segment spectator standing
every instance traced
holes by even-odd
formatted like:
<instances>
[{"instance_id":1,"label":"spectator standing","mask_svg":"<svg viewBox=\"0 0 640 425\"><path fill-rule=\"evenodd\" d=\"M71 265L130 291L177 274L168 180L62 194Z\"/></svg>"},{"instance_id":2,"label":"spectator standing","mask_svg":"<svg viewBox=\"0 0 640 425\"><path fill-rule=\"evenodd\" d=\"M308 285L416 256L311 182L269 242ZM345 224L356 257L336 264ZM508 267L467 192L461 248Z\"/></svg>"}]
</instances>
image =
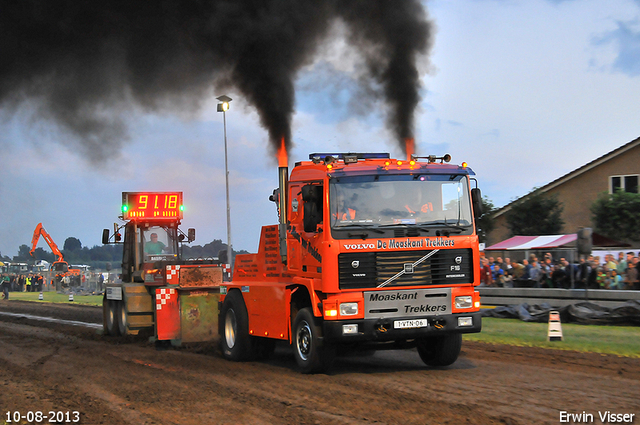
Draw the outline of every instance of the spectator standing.
<instances>
[{"instance_id":1,"label":"spectator standing","mask_svg":"<svg viewBox=\"0 0 640 425\"><path fill-rule=\"evenodd\" d=\"M9 299L9 291L10 279L8 275L4 275L0 276L0 283L1 289L3 296L4 299Z\"/></svg>"},{"instance_id":2,"label":"spectator standing","mask_svg":"<svg viewBox=\"0 0 640 425\"><path fill-rule=\"evenodd\" d=\"M557 288L567 288L567 276L564 268L559 264L555 265L551 274L551 283L552 287Z\"/></svg>"},{"instance_id":3,"label":"spectator standing","mask_svg":"<svg viewBox=\"0 0 640 425\"><path fill-rule=\"evenodd\" d=\"M535 260L531 262L531 266L529 272L530 279L533 281L534 287L539 288L540 288L540 281L542 278L542 272L538 265L537 260L536 262Z\"/></svg>"},{"instance_id":4,"label":"spectator standing","mask_svg":"<svg viewBox=\"0 0 640 425\"><path fill-rule=\"evenodd\" d=\"M493 286L499 286L504 287L504 271L500 268L499 264L494 264L492 272Z\"/></svg>"},{"instance_id":5,"label":"spectator standing","mask_svg":"<svg viewBox=\"0 0 640 425\"><path fill-rule=\"evenodd\" d=\"M632 280L632 285L630 289L639 290L640 290L640 270L638 266L639 261L638 257L633 257L632 263L635 270L636 270L635 278L636 279Z\"/></svg>"},{"instance_id":6,"label":"spectator standing","mask_svg":"<svg viewBox=\"0 0 640 425\"><path fill-rule=\"evenodd\" d=\"M491 269L489 265L489 260L485 258L482 261L482 265L480 273L481 282L480 286L492 286L493 281L492 280L492 273Z\"/></svg>"},{"instance_id":7,"label":"spectator standing","mask_svg":"<svg viewBox=\"0 0 640 425\"><path fill-rule=\"evenodd\" d=\"M531 266L528 261L529 260L524 259L522 265L523 263L523 273L521 277L524 280L529 280L531 279L531 275L530 270L531 272Z\"/></svg>"},{"instance_id":8,"label":"spectator standing","mask_svg":"<svg viewBox=\"0 0 640 425\"><path fill-rule=\"evenodd\" d=\"M627 262L625 259L624 253L619 251L617 265L616 267L617 275L622 276L626 273L627 266Z\"/></svg>"},{"instance_id":9,"label":"spectator standing","mask_svg":"<svg viewBox=\"0 0 640 425\"><path fill-rule=\"evenodd\" d=\"M608 254L606 257L606 262L605 264L608 270L612 270L617 269L617 263L615 260L613 255L612 254Z\"/></svg>"},{"instance_id":10,"label":"spectator standing","mask_svg":"<svg viewBox=\"0 0 640 425\"><path fill-rule=\"evenodd\" d=\"M634 289L636 281L638 280L638 271L633 262L629 262L627 272L625 277L624 282L626 289Z\"/></svg>"},{"instance_id":11,"label":"spectator standing","mask_svg":"<svg viewBox=\"0 0 640 425\"><path fill-rule=\"evenodd\" d=\"M615 270L610 270L609 283L609 288L607 289L624 289L624 284L622 280L622 277L618 274L616 270L614 269Z\"/></svg>"}]
</instances>

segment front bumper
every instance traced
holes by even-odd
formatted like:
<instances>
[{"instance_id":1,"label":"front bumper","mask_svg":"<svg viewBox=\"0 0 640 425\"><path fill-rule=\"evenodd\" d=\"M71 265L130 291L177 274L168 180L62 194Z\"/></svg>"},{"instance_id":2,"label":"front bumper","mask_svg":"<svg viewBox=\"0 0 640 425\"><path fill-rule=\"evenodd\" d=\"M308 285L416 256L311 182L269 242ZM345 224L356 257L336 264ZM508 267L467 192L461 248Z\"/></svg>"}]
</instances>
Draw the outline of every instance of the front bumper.
<instances>
[{"instance_id":1,"label":"front bumper","mask_svg":"<svg viewBox=\"0 0 640 425\"><path fill-rule=\"evenodd\" d=\"M381 342L414 339L450 333L476 333L481 331L481 312L469 312L425 317L421 318L428 320L428 326L419 328L399 329L394 329L394 322L397 321L418 319L414 317L405 317L374 319L362 319L329 321L325 320L323 324L324 339L329 342L339 343L362 342ZM353 325L357 325L357 333L343 334L343 325ZM468 326L458 326L458 317L471 318L472 324Z\"/></svg>"}]
</instances>

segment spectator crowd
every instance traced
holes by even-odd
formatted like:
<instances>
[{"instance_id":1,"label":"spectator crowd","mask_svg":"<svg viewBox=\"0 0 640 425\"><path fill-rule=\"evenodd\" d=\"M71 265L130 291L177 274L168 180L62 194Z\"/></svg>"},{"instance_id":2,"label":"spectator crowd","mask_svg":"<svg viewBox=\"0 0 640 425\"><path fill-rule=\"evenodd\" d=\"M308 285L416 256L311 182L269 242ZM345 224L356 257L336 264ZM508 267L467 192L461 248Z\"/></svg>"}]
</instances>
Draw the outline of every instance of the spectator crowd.
<instances>
[{"instance_id":1,"label":"spectator crowd","mask_svg":"<svg viewBox=\"0 0 640 425\"><path fill-rule=\"evenodd\" d=\"M617 260L613 254L608 254L602 259L598 256L591 256L581 259L579 263L571 263L564 258L555 260L549 252L540 260L533 254L520 262L511 261L509 257L483 257L480 264L481 274L481 286L506 287L534 287L538 288L595 289L640 290L640 278L638 268L638 257L632 252L619 252Z\"/></svg>"}]
</instances>

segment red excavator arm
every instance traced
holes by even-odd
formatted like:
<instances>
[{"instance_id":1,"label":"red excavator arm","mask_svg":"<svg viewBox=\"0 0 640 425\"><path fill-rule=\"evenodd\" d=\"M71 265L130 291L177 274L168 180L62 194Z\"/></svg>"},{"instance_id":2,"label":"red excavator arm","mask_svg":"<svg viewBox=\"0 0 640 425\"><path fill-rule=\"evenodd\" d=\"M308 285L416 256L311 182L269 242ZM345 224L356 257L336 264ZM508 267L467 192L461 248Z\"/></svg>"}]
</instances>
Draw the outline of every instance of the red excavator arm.
<instances>
[{"instance_id":1,"label":"red excavator arm","mask_svg":"<svg viewBox=\"0 0 640 425\"><path fill-rule=\"evenodd\" d=\"M56 244L51 237L46 231L41 222L35 228L32 240L32 248L29 253L33 256L35 250L40 237L41 235L45 239L53 253L58 256L57 262L64 262L63 256Z\"/></svg>"}]
</instances>

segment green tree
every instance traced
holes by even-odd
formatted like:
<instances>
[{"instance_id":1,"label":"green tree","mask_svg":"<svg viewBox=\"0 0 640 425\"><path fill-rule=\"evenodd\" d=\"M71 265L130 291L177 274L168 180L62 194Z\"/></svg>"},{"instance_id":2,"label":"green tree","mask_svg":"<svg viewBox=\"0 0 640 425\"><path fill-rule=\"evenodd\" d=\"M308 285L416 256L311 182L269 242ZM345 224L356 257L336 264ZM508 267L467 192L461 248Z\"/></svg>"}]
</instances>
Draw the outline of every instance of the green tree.
<instances>
[{"instance_id":1,"label":"green tree","mask_svg":"<svg viewBox=\"0 0 640 425\"><path fill-rule=\"evenodd\" d=\"M30 247L25 244L19 246L18 253L18 255L13 257L13 261L18 262L27 262L33 260L29 252L30 252Z\"/></svg>"},{"instance_id":2,"label":"green tree","mask_svg":"<svg viewBox=\"0 0 640 425\"><path fill-rule=\"evenodd\" d=\"M616 240L627 241L640 241L640 194L627 192L620 190L613 194L604 193L600 194L597 200L591 205L592 220L595 232Z\"/></svg>"},{"instance_id":3,"label":"green tree","mask_svg":"<svg viewBox=\"0 0 640 425\"><path fill-rule=\"evenodd\" d=\"M39 247L34 251L33 258L33 259L38 260L44 260L50 263L54 262L57 258L57 256L50 252L45 251L43 248Z\"/></svg>"},{"instance_id":4,"label":"green tree","mask_svg":"<svg viewBox=\"0 0 640 425\"><path fill-rule=\"evenodd\" d=\"M482 203L482 215L477 219L477 223L479 240L482 243L486 242L487 236L494 228L495 224L493 216L495 209L493 202L486 197L483 197L481 201Z\"/></svg>"},{"instance_id":5,"label":"green tree","mask_svg":"<svg viewBox=\"0 0 640 425\"><path fill-rule=\"evenodd\" d=\"M535 193L535 189L530 195L515 201L506 217L507 225L510 230L512 236L517 235L549 235L561 233L564 223L561 217L563 206L558 200L556 196L546 196L540 193Z\"/></svg>"},{"instance_id":6,"label":"green tree","mask_svg":"<svg viewBox=\"0 0 640 425\"><path fill-rule=\"evenodd\" d=\"M74 237L69 237L65 240L64 244L64 248L62 248L66 251L73 251L82 249L82 244L80 240Z\"/></svg>"}]
</instances>

